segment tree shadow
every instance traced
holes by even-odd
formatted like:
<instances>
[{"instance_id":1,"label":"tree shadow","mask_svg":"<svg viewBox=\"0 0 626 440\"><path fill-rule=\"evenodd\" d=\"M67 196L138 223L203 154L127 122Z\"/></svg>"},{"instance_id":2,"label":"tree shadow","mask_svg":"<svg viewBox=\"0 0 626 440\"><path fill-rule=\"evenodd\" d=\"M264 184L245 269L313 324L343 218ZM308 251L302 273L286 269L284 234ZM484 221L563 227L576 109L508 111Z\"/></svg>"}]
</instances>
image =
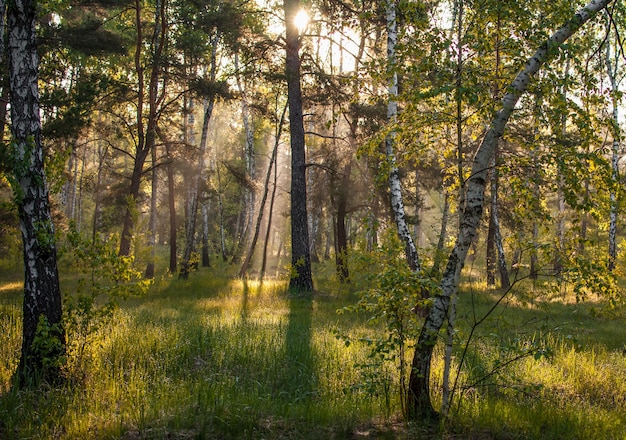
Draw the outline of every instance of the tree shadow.
<instances>
[{"instance_id":1,"label":"tree shadow","mask_svg":"<svg viewBox=\"0 0 626 440\"><path fill-rule=\"evenodd\" d=\"M317 394L317 381L316 358L312 344L312 329L313 299L311 294L294 295L289 298L289 313L287 327L285 333L284 370L280 377L281 382L278 387L280 397L290 403L311 402Z\"/></svg>"}]
</instances>

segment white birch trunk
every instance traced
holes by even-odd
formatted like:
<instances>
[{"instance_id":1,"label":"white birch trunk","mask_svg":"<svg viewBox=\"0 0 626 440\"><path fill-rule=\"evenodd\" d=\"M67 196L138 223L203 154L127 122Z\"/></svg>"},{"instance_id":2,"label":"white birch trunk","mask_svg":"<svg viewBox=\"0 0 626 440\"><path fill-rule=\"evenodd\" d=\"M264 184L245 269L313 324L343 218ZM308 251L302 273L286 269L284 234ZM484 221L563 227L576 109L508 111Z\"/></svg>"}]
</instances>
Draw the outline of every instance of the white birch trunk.
<instances>
[{"instance_id":1,"label":"white birch trunk","mask_svg":"<svg viewBox=\"0 0 626 440\"><path fill-rule=\"evenodd\" d=\"M244 217L244 222L241 243L238 244L239 249L244 250L247 246L251 238L256 202L256 196L255 185L257 177L254 138L254 128L252 122L250 107L248 101L246 90L242 82L242 76L239 72L239 57L236 51L234 58L234 67L237 72L236 77L237 86L241 99L241 103L242 121L245 135L244 158L246 174L249 184L244 185L243 207ZM237 255L241 254L238 250Z\"/></svg>"},{"instance_id":2,"label":"white birch trunk","mask_svg":"<svg viewBox=\"0 0 626 440\"><path fill-rule=\"evenodd\" d=\"M386 153L389 169L389 175L388 179L390 189L391 205L399 235L404 244L407 261L412 271L420 271L420 263L416 246L406 221L406 216L399 173L396 163L394 148L395 136L395 131L393 127L385 139ZM387 56L389 75L387 117L388 121L392 126L396 122L398 110L397 104L398 90L398 76L396 70L396 59L395 50L397 43L397 21L395 0L387 0L386 9L387 37Z\"/></svg>"},{"instance_id":3,"label":"white birch trunk","mask_svg":"<svg viewBox=\"0 0 626 440\"><path fill-rule=\"evenodd\" d=\"M460 276L468 251L474 238L483 213L485 189L489 164L494 153L497 142L502 137L507 123L519 99L526 90L532 78L546 62L553 58L562 44L596 14L613 0L593 0L575 14L572 18L539 47L507 89L508 93L502 98L502 105L492 122L488 131L475 155L470 176L467 183L466 201L461 214L459 233L440 284L440 291L433 299L433 303L419 336L414 355L409 386L409 417L414 418L424 417L431 418L436 416L430 397L430 366L434 347L441 328L447 317L451 298L457 293Z\"/></svg>"},{"instance_id":4,"label":"white birch trunk","mask_svg":"<svg viewBox=\"0 0 626 440\"><path fill-rule=\"evenodd\" d=\"M54 230L50 209L48 187L44 170L44 155L41 136L41 124L39 110L38 63L36 33L37 8L34 0L15 0L7 3L8 57L12 141L10 151L11 175L7 176L10 180L17 206L23 246L24 270L24 294L21 356L16 374L17 386L26 386L31 381L35 382L41 380L55 383L60 377L61 360L65 352L65 337L62 321L62 303L57 264L57 257ZM43 317L50 335L43 349L34 350L33 344L36 338L38 324Z\"/></svg>"},{"instance_id":5,"label":"white birch trunk","mask_svg":"<svg viewBox=\"0 0 626 440\"><path fill-rule=\"evenodd\" d=\"M621 134L619 122L619 101L618 97L619 89L617 78L617 56L615 56L615 65L613 65L611 49L612 45L609 40L607 43L606 56L606 66L611 86L612 116L612 129L613 139L611 151L611 162L612 172L611 179L613 184L610 190L609 234L608 266L609 271L614 271L617 255L617 215L618 209L616 188L619 183L619 169L618 165L621 147L620 148Z\"/></svg>"}]
</instances>

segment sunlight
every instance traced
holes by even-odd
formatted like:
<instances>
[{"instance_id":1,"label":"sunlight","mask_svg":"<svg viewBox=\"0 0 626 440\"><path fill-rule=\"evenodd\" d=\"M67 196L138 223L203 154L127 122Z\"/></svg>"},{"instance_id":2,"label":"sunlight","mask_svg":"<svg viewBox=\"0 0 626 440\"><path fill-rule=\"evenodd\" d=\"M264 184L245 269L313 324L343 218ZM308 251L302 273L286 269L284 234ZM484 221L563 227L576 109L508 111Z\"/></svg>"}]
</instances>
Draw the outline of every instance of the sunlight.
<instances>
[{"instance_id":1,"label":"sunlight","mask_svg":"<svg viewBox=\"0 0 626 440\"><path fill-rule=\"evenodd\" d=\"M308 25L309 21L309 16L307 11L303 9L301 9L296 15L294 18L294 23L297 29L298 29L298 33L301 34L305 31Z\"/></svg>"}]
</instances>

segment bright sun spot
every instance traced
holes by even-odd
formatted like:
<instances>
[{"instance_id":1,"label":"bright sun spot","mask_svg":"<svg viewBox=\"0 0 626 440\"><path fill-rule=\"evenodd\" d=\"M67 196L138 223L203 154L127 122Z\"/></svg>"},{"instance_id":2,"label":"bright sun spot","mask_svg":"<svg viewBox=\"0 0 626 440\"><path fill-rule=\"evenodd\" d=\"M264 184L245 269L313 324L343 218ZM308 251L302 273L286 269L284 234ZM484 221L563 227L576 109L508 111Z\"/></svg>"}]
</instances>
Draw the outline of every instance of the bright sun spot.
<instances>
[{"instance_id":1,"label":"bright sun spot","mask_svg":"<svg viewBox=\"0 0 626 440\"><path fill-rule=\"evenodd\" d=\"M308 24L309 20L309 16L306 10L302 9L298 11L298 12L294 18L294 23L300 34L302 34L306 28Z\"/></svg>"}]
</instances>

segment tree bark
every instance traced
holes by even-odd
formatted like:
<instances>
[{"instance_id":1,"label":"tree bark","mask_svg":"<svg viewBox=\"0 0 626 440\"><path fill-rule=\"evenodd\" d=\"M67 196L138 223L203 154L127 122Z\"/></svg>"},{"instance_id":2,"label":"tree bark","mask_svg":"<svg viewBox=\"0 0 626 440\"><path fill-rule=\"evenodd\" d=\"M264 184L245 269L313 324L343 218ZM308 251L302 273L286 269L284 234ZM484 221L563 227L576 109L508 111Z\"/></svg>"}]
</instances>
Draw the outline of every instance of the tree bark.
<instances>
[{"instance_id":1,"label":"tree bark","mask_svg":"<svg viewBox=\"0 0 626 440\"><path fill-rule=\"evenodd\" d=\"M420 271L420 263L416 246L407 224L399 172L394 151L395 131L393 127L385 139L386 153L389 169L389 175L388 180L390 189L391 205L399 236L405 246L405 252L408 265L414 271ZM387 117L389 124L395 124L397 116L398 77L396 69L396 59L395 50L397 43L397 25L395 0L387 0L386 7L387 43L387 56L389 75Z\"/></svg>"},{"instance_id":2,"label":"tree bark","mask_svg":"<svg viewBox=\"0 0 626 440\"><path fill-rule=\"evenodd\" d=\"M158 186L157 182L158 176L156 164L157 160L157 155L156 148L154 145L151 151L152 164L151 177L151 193L150 206L149 227L148 236L150 251L150 258L148 262L144 276L147 279L153 279L155 270L156 245L157 223L157 194Z\"/></svg>"},{"instance_id":3,"label":"tree bark","mask_svg":"<svg viewBox=\"0 0 626 440\"><path fill-rule=\"evenodd\" d=\"M611 124L613 139L611 151L611 170L612 168L611 180L613 185L610 189L609 235L608 240L609 244L607 269L612 272L615 268L617 256L617 215L618 211L617 194L616 189L619 184L619 166L621 133L619 121L619 102L618 98L619 90L616 77L617 71L617 65L619 57L615 55L615 65L613 65L611 58L611 40L607 41L606 58L606 66L611 86L612 119ZM610 29L611 24L609 22L606 26Z\"/></svg>"},{"instance_id":4,"label":"tree bark","mask_svg":"<svg viewBox=\"0 0 626 440\"><path fill-rule=\"evenodd\" d=\"M485 189L489 164L493 156L497 142L502 136L507 123L520 97L527 89L532 78L544 64L556 55L561 44L565 41L601 10L614 0L592 0L549 38L546 42L539 47L507 89L507 93L502 100L502 105L495 117L473 160L472 171L468 180L466 201L461 212L460 227L455 245L451 253L439 287L440 291L433 299L433 304L421 330L413 357L407 400L409 417L430 419L438 417L430 399L430 370L433 351L441 328L447 317L451 296L457 293L460 276L468 251L474 238L483 213Z\"/></svg>"},{"instance_id":5,"label":"tree bark","mask_svg":"<svg viewBox=\"0 0 626 440\"><path fill-rule=\"evenodd\" d=\"M11 182L17 205L22 238L25 274L24 288L22 348L16 376L18 386L23 387L37 380L56 382L60 379L62 359L65 353L65 334L62 325L62 304L57 265L57 257L53 225L50 210L49 197L44 166L44 155L42 147L38 84L38 63L36 33L37 8L34 0L12 0L7 5L9 82L10 93L11 128L13 139L11 152L12 170ZM38 324L47 326L50 332L43 344L36 344Z\"/></svg>"},{"instance_id":6,"label":"tree bark","mask_svg":"<svg viewBox=\"0 0 626 440\"><path fill-rule=\"evenodd\" d=\"M336 226L336 247L335 251L336 263L336 272L340 282L347 282L349 279L348 252L348 246L346 226L346 218L347 212L349 183L351 171L352 162L350 159L343 170L343 177L341 181L337 199Z\"/></svg>"},{"instance_id":7,"label":"tree bark","mask_svg":"<svg viewBox=\"0 0 626 440\"><path fill-rule=\"evenodd\" d=\"M286 29L286 78L287 76L291 153L291 256L292 274L289 285L290 289L302 291L313 291L313 286L309 240L307 205L305 135L303 120L303 108L301 87L300 38L299 32L294 22L294 18L299 10L300 5L298 0L284 0L284 6Z\"/></svg>"},{"instance_id":8,"label":"tree bark","mask_svg":"<svg viewBox=\"0 0 626 440\"><path fill-rule=\"evenodd\" d=\"M203 195L201 204L202 222L202 250L201 261L202 267L210 267L209 237L209 223L210 201L208 193L205 191Z\"/></svg>"}]
</instances>

